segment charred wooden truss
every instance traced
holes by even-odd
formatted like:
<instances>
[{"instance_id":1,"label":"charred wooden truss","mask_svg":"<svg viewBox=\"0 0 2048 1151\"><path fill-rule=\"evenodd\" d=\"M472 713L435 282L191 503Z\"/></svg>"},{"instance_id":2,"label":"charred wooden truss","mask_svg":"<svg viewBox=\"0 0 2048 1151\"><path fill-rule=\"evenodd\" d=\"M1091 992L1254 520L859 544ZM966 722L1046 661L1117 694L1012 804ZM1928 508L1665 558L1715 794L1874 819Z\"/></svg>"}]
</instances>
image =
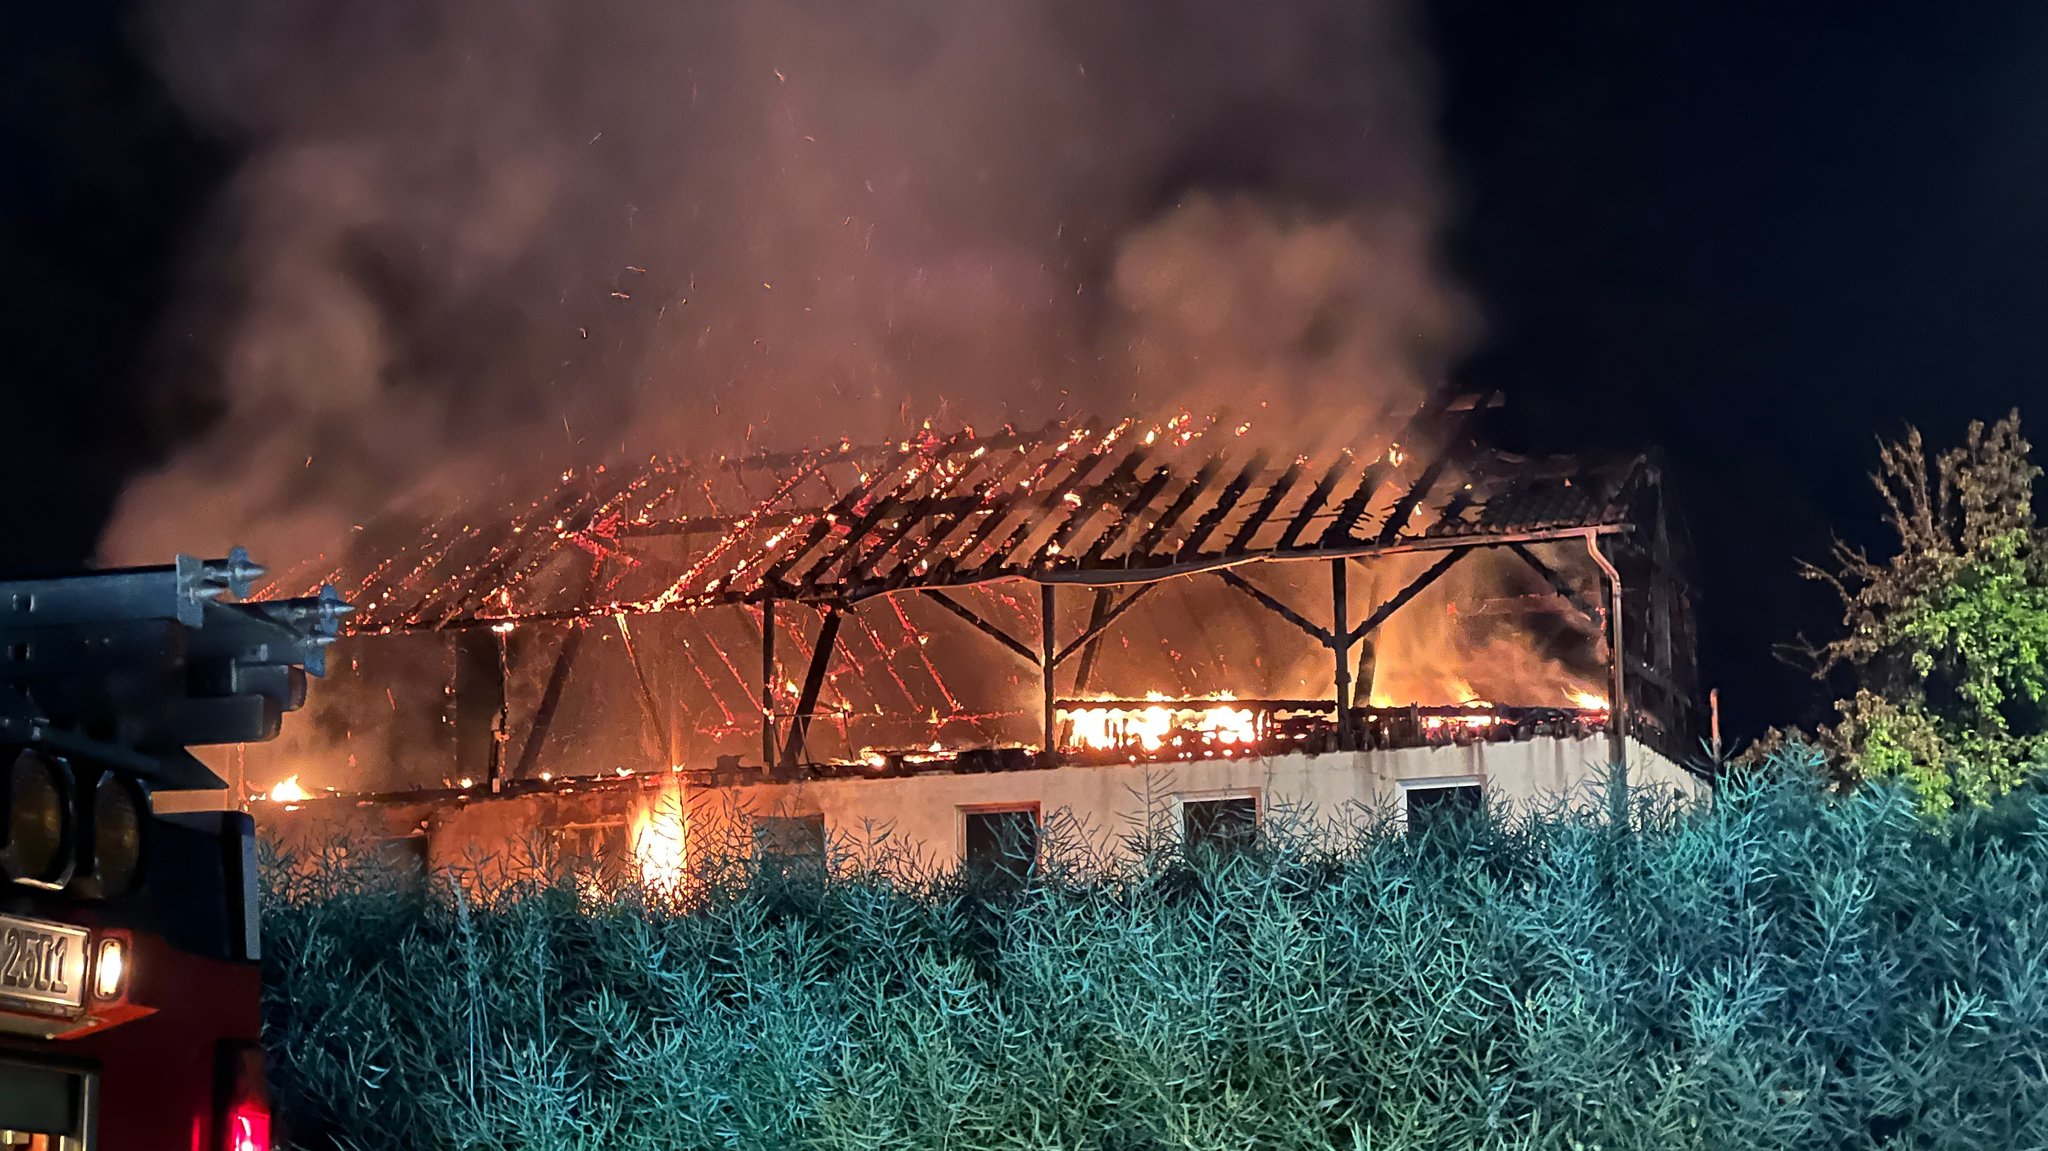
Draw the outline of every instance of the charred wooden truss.
<instances>
[{"instance_id":1,"label":"charred wooden truss","mask_svg":"<svg viewBox=\"0 0 2048 1151\"><path fill-rule=\"evenodd\" d=\"M551 495L488 515L473 509L442 521L416 543L384 553L371 569L326 574L360 609L353 632L464 631L749 605L761 640L764 763L799 765L840 622L860 602L909 594L937 604L1043 674L1044 748L1056 747L1054 670L1078 658L1082 685L1099 639L1160 581L1209 573L1291 623L1333 653L1339 746L1354 746L1351 655L1377 626L1473 548L1513 548L1572 606L1619 633L1611 603L1552 572L1527 545L1577 540L1629 590L1626 686L1614 694L1658 716L1661 729L1683 735L1693 698L1690 643L1655 466L1640 457L1604 465L1511 457L1479 448L1463 429L1471 413L1498 403L1494 397L1444 396L1385 425L1378 437L1315 454L1282 457L1243 424L1216 418L1057 422L1034 431L932 433L874 447L838 445L709 461L660 460L567 473ZM1350 561L1416 551L1442 553L1418 580L1350 628L1344 574ZM1248 563L1312 561L1330 566L1333 626L1312 620L1239 575ZM794 706L777 698L774 611L793 603L820 613L819 629ZM963 602L963 589L1019 580L1040 586L1040 635L1017 635ZM1060 588L1085 587L1091 596L1086 630L1060 643L1052 625ZM534 723L544 727L576 647L567 641Z\"/></svg>"}]
</instances>

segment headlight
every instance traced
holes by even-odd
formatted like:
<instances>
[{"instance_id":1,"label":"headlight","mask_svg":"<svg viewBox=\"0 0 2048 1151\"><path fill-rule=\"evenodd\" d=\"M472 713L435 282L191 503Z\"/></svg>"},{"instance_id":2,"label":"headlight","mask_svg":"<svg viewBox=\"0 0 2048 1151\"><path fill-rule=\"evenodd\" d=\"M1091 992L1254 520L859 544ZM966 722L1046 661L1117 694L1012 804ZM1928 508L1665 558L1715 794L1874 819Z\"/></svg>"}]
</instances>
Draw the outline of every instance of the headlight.
<instances>
[{"instance_id":1,"label":"headlight","mask_svg":"<svg viewBox=\"0 0 2048 1151\"><path fill-rule=\"evenodd\" d=\"M148 803L144 790L134 781L111 773L103 776L95 790L93 812L93 873L98 879L98 894L105 898L115 898L131 893L140 877Z\"/></svg>"},{"instance_id":2,"label":"headlight","mask_svg":"<svg viewBox=\"0 0 2048 1151\"><path fill-rule=\"evenodd\" d=\"M71 872L70 845L71 835L70 774L61 762L31 750L18 753L8 767L4 797L5 818L0 827L5 842L0 844L0 867L10 879L61 884Z\"/></svg>"}]
</instances>

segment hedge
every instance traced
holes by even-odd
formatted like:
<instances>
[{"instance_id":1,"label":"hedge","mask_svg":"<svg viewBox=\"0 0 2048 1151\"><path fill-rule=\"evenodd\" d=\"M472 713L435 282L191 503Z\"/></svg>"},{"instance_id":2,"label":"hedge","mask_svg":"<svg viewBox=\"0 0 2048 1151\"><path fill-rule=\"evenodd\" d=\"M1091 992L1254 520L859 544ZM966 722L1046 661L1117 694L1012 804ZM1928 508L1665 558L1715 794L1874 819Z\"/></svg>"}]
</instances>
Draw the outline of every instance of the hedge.
<instances>
[{"instance_id":1,"label":"hedge","mask_svg":"<svg viewBox=\"0 0 2048 1151\"><path fill-rule=\"evenodd\" d=\"M297 1146L369 1149L1003 1149L1484 1148L2019 1147L2048 1145L2048 852L2029 808L1997 828L1980 818L1929 824L1894 790L1831 796L1796 778L1730 785L1705 809L1643 812L1627 834L1569 812L1445 819L1414 835L1377 818L1271 817L1258 846L1232 854L1182 859L1148 828L1130 865L1085 856L1085 836L1054 833L1033 879L1020 889L904 871L885 838L848 846L831 876L710 868L683 894L524 879L480 889L451 875L426 883L341 859L276 861L266 913L267 1031L280 1120Z\"/></svg>"}]
</instances>

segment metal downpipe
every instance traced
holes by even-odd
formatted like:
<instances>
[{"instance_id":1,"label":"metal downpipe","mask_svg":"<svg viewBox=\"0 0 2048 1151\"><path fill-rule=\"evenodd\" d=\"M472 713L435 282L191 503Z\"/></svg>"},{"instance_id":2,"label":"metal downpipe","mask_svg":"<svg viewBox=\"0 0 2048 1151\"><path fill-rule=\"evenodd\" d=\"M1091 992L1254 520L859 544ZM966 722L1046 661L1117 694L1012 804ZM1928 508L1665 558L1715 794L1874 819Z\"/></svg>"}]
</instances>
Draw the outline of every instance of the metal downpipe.
<instances>
[{"instance_id":1,"label":"metal downpipe","mask_svg":"<svg viewBox=\"0 0 2048 1151\"><path fill-rule=\"evenodd\" d=\"M1610 651L1610 665L1608 738L1610 751L1611 803L1618 823L1626 820L1628 811L1627 732L1628 709L1626 692L1623 617L1623 586L1619 572L1600 548L1598 531L1589 529L1583 533L1588 554L1600 569L1610 588L1608 640Z\"/></svg>"}]
</instances>

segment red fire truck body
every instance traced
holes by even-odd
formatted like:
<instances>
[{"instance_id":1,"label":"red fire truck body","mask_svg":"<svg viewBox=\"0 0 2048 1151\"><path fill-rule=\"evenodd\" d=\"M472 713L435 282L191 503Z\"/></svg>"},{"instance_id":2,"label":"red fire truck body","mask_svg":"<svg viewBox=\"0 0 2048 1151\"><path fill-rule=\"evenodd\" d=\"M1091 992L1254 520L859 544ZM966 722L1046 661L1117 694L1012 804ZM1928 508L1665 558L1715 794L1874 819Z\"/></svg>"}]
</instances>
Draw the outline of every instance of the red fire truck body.
<instances>
[{"instance_id":1,"label":"red fire truck body","mask_svg":"<svg viewBox=\"0 0 2048 1151\"><path fill-rule=\"evenodd\" d=\"M284 713L303 706L307 674L319 674L346 607L330 592L318 598L238 602L260 571L239 550L227 559L52 579L0 581L0 1150L49 1151L270 1151L274 1127L263 1074L258 876L253 823L239 810L159 814L150 800L155 791L225 787L187 748L274 738Z\"/></svg>"}]
</instances>

